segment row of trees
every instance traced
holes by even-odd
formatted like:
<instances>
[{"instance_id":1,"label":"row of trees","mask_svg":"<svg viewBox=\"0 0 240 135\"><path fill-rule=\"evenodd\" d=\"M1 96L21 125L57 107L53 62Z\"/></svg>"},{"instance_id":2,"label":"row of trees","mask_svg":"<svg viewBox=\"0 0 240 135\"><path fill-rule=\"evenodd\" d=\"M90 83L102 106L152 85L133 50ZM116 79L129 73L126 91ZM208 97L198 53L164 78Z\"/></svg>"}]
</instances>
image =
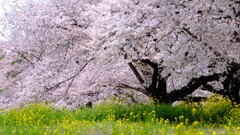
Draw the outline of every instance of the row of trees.
<instances>
[{"instance_id":1,"label":"row of trees","mask_svg":"<svg viewBox=\"0 0 240 135\"><path fill-rule=\"evenodd\" d=\"M119 95L119 89L135 90L153 98L159 102L171 102L188 97L196 90L200 88L209 91L229 96L240 102L239 90L240 86L239 74L240 34L240 3L236 0L205 0L201 1L195 0L184 1L166 0L84 0L17 0L11 4L1 22L4 27L6 39L1 45L2 49L9 50L14 57L10 64L11 68L4 67L0 70L7 71L5 83L6 88L13 90L21 98L32 100L42 100L57 97L57 100L64 99L80 93L89 93L98 95L106 91L117 90ZM5 2L5 6L10 5Z\"/></svg>"}]
</instances>

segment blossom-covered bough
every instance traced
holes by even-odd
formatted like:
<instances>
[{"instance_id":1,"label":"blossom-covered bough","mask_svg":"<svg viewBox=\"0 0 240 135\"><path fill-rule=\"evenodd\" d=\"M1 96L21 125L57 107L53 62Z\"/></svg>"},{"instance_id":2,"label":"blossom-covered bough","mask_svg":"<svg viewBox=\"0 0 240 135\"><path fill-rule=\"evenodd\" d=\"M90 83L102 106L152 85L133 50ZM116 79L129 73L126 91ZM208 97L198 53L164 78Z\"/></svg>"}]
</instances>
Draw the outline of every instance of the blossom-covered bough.
<instances>
[{"instance_id":1,"label":"blossom-covered bough","mask_svg":"<svg viewBox=\"0 0 240 135\"><path fill-rule=\"evenodd\" d=\"M196 90L200 88L209 91L229 96L240 102L239 87L239 74L240 32L240 4L238 0L205 0L201 1L195 0L93 0L48 0L43 1L27 0L23 1L19 0L12 4L2 22L8 36L8 40L2 43L4 48L15 54L15 61L12 65L14 70L9 71L8 77L11 81L8 89L15 89L18 98L37 100L51 99L55 101L73 99L75 103L85 98L72 98L80 96L84 93L91 96L96 95L96 100L101 100L101 93L118 95L122 92L118 89L136 90L152 98L157 102L173 102L190 96Z\"/></svg>"},{"instance_id":2,"label":"blossom-covered bough","mask_svg":"<svg viewBox=\"0 0 240 135\"><path fill-rule=\"evenodd\" d=\"M239 41L239 11L240 7L238 1L215 1L208 0L206 1L159 1L143 2L139 1L136 3L128 4L129 11L126 15L128 19L126 23L131 32L125 38L126 42L122 47L123 53L125 57L130 57L133 61L129 65L142 85L144 89L138 89L149 96L154 97L156 101L165 102L173 102L177 100L183 99L190 95L197 89L201 87L206 90L220 94L226 95L238 102L240 101L239 88L240 84L239 79ZM140 75L133 63L145 65L141 68L146 72L147 67L152 69L146 74L151 76ZM215 81L223 81L219 88L215 88L210 84ZM144 81L143 77L150 79ZM167 91L170 87L171 91ZM169 86L170 82L172 86Z\"/></svg>"}]
</instances>

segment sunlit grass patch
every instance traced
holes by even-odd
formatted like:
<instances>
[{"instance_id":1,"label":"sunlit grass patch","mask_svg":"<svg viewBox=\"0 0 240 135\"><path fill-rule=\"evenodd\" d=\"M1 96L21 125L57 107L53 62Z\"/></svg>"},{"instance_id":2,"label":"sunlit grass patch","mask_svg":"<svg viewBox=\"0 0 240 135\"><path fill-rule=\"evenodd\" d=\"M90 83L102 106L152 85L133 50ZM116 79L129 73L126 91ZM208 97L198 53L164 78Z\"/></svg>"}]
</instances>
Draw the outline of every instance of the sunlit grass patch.
<instances>
[{"instance_id":1,"label":"sunlit grass patch","mask_svg":"<svg viewBox=\"0 0 240 135\"><path fill-rule=\"evenodd\" d=\"M169 104L161 104L157 105L153 104L141 105L125 105L114 102L103 103L94 105L93 108L85 108L72 111L67 109L55 108L43 103L33 104L29 104L21 108L14 108L4 112L2 110L0 117L0 134L3 135L27 134L31 135L34 134L38 135L47 134L45 135L54 134L70 134L68 135L77 134L135 134L202 134L236 134L240 132L240 109L238 105L234 105L228 98L214 97L202 103L183 103L177 106L173 106Z\"/></svg>"}]
</instances>

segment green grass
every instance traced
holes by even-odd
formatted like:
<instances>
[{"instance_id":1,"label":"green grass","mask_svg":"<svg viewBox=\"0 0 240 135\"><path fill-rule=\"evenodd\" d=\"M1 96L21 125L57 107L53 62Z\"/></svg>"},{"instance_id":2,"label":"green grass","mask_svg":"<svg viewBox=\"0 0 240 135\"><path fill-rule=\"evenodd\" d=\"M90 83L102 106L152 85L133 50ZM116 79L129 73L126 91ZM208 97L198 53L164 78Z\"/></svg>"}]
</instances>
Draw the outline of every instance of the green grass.
<instances>
[{"instance_id":1,"label":"green grass","mask_svg":"<svg viewBox=\"0 0 240 135\"><path fill-rule=\"evenodd\" d=\"M230 100L217 97L214 97L203 103L183 103L175 107L165 104L155 105L151 104L143 105L135 105L129 106L116 103L105 103L94 105L92 109L87 108L79 109L75 111L67 110L68 109L53 108L49 105L46 105L42 103L36 104L29 104L22 108L14 108L7 111L1 111L0 120L0 134L3 135L26 135L26 134L30 135L69 134L69 135L76 134L116 134L114 135L123 134L167 134L238 134L240 131L240 109L237 105L233 105Z\"/></svg>"}]
</instances>

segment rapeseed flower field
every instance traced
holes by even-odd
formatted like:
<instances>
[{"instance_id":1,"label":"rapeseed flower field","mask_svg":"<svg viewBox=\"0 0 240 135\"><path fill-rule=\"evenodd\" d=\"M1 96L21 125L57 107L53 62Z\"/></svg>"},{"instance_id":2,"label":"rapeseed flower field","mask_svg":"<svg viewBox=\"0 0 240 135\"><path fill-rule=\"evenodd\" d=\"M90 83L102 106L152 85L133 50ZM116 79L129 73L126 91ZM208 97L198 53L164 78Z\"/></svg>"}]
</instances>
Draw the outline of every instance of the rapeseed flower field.
<instances>
[{"instance_id":1,"label":"rapeseed flower field","mask_svg":"<svg viewBox=\"0 0 240 135\"><path fill-rule=\"evenodd\" d=\"M212 135L238 135L240 132L240 109L238 105L233 103L228 98L214 97L206 101L198 103L187 102L187 103L183 102L176 106L166 104L162 104L130 105L125 105L115 102L107 102L94 105L93 108L85 108L73 110L58 108L53 108L51 105L43 103L33 104L29 104L24 107L18 108L13 108L7 111L1 110L0 121L0 135L79 135L83 134L98 135L125 135L129 134L144 135L167 135L165 134L174 135L203 135L207 134Z\"/></svg>"}]
</instances>

